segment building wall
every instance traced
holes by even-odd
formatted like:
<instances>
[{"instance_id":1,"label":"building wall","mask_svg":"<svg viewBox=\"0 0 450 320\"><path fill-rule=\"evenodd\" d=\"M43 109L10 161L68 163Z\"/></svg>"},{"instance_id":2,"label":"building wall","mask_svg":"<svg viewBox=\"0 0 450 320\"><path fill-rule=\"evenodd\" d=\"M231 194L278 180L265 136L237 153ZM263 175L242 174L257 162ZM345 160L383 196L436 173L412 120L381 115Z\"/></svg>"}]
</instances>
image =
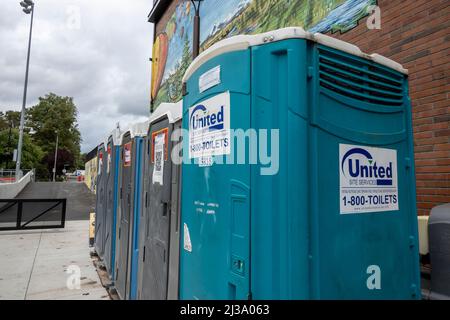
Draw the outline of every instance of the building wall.
<instances>
[{"instance_id":1,"label":"building wall","mask_svg":"<svg viewBox=\"0 0 450 320\"><path fill-rule=\"evenodd\" d=\"M233 35L236 29L242 33L255 33L287 26L300 26L315 32L322 32L359 46L364 52L371 53L377 52L402 64L409 69L410 95L412 100L417 186L418 215L428 215L431 208L438 204L450 202L450 99L449 95L450 81L450 37L449 33L450 21L450 0L381 0L375 1L353 0L264 0L249 0L258 10L238 18L244 21L239 21L238 28L227 28L227 24L220 27L213 41L209 39L202 42L202 50L225 37ZM364 11L368 5L376 3L381 11L381 30L368 29L366 22L367 16ZM156 35L164 33L177 8L183 1L174 0L164 15L156 25ZM286 10L291 10L287 16L281 5L288 6ZM205 32L212 32L203 28L201 38L205 39ZM265 11L264 3L273 9L269 12ZM313 14L308 17L307 10L312 10ZM205 13L201 13L203 22L206 18ZM247 23L251 28L242 29ZM362 10L354 10L359 4ZM215 11L221 11L218 6Z\"/></svg>"},{"instance_id":2,"label":"building wall","mask_svg":"<svg viewBox=\"0 0 450 320\"><path fill-rule=\"evenodd\" d=\"M153 50L152 59L153 63L152 68L151 95L154 110L157 106L163 102L177 102L182 99L182 84L181 80L185 72L192 61L193 21L194 15L194 11L190 1L180 1L174 0L156 25L155 30L155 44Z\"/></svg>"},{"instance_id":3,"label":"building wall","mask_svg":"<svg viewBox=\"0 0 450 320\"><path fill-rule=\"evenodd\" d=\"M96 188L97 168L97 157L95 157L85 163L85 179L84 181L88 188L95 194L96 192Z\"/></svg>"},{"instance_id":4,"label":"building wall","mask_svg":"<svg viewBox=\"0 0 450 320\"><path fill-rule=\"evenodd\" d=\"M409 70L410 96L412 100L417 188L417 199L418 215L424 215L429 214L431 208L438 204L450 202L450 50L450 0L379 0L378 4L381 10L381 30L368 30L365 21L361 21L359 26L347 33L332 35L338 38L356 45L366 52L376 52L400 63Z\"/></svg>"},{"instance_id":5,"label":"building wall","mask_svg":"<svg viewBox=\"0 0 450 320\"><path fill-rule=\"evenodd\" d=\"M173 0L170 6L169 6L161 18L155 26L155 34L159 34L163 32L164 32L165 28L171 17L175 11L177 6L179 5L180 1L176 0L174 2Z\"/></svg>"}]
</instances>

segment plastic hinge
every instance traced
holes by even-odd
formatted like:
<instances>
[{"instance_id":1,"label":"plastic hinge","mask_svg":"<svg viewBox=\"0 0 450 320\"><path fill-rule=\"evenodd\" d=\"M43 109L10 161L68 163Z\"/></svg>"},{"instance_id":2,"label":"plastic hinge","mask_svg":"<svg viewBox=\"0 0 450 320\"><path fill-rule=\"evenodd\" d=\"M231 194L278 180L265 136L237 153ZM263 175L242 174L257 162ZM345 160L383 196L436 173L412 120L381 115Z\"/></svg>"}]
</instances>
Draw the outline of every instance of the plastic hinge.
<instances>
[{"instance_id":1,"label":"plastic hinge","mask_svg":"<svg viewBox=\"0 0 450 320\"><path fill-rule=\"evenodd\" d=\"M312 79L314 75L314 68L311 66L308 67L307 75L308 79Z\"/></svg>"},{"instance_id":2,"label":"plastic hinge","mask_svg":"<svg viewBox=\"0 0 450 320\"><path fill-rule=\"evenodd\" d=\"M409 169L410 167L411 169L411 159L408 157L406 157L405 160L405 167Z\"/></svg>"},{"instance_id":3,"label":"plastic hinge","mask_svg":"<svg viewBox=\"0 0 450 320\"><path fill-rule=\"evenodd\" d=\"M409 246L410 248L414 248L415 246L415 238L414 236L410 236L409 239Z\"/></svg>"},{"instance_id":4,"label":"plastic hinge","mask_svg":"<svg viewBox=\"0 0 450 320\"><path fill-rule=\"evenodd\" d=\"M411 296L413 297L417 297L417 286L416 284L412 284L410 288L411 292Z\"/></svg>"}]
</instances>

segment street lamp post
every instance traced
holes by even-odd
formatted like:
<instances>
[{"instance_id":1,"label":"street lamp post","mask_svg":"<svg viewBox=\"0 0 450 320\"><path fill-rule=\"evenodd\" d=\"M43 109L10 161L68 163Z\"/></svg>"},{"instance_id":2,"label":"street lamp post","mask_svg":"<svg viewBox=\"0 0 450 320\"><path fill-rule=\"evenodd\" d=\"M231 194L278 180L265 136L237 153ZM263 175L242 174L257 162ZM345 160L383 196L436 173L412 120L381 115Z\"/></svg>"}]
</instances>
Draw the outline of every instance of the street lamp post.
<instances>
[{"instance_id":1,"label":"street lamp post","mask_svg":"<svg viewBox=\"0 0 450 320\"><path fill-rule=\"evenodd\" d=\"M34 12L34 2L31 0L24 0L19 4L23 7L23 11L27 14L31 14L31 19L29 37L28 46L27 61L25 77L25 80L22 109L21 112L19 138L17 151L16 168L16 180L21 179L21 159L22 153L23 137L25 117L25 111L27 92L28 81L29 67L30 56L31 44L32 32Z\"/></svg>"},{"instance_id":2,"label":"street lamp post","mask_svg":"<svg viewBox=\"0 0 450 320\"><path fill-rule=\"evenodd\" d=\"M6 155L7 155L6 162L6 168L7 170L9 166L9 162L11 154L11 136L12 132L13 122L11 119L9 123L10 124L9 129L8 139Z\"/></svg>"},{"instance_id":3,"label":"street lamp post","mask_svg":"<svg viewBox=\"0 0 450 320\"><path fill-rule=\"evenodd\" d=\"M57 136L56 137L55 156L54 162L53 175L53 182L57 181L56 180L56 168L57 162L58 148L59 136L58 132L56 132Z\"/></svg>"},{"instance_id":4,"label":"street lamp post","mask_svg":"<svg viewBox=\"0 0 450 320\"><path fill-rule=\"evenodd\" d=\"M195 10L194 23L193 45L193 56L194 60L199 54L200 40L200 8L201 2L204 0L191 0L191 2Z\"/></svg>"}]
</instances>

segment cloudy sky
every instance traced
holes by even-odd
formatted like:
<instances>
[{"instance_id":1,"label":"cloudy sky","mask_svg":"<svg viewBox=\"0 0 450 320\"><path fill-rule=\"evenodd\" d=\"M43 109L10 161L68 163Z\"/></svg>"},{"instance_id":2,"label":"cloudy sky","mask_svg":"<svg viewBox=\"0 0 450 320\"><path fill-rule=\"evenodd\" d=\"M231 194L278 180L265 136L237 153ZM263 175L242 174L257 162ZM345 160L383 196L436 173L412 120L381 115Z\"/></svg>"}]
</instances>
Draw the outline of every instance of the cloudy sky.
<instances>
[{"instance_id":1,"label":"cloudy sky","mask_svg":"<svg viewBox=\"0 0 450 320\"><path fill-rule=\"evenodd\" d=\"M82 137L82 152L88 152L112 131L118 121L123 129L131 123L145 121L149 113L149 104L151 68L150 60L153 31L153 26L147 22L147 16L151 9L153 0L35 0L35 9L27 107L35 105L39 97L51 92L64 96L73 96L79 112L78 121ZM21 109L30 16L23 13L19 4L20 0L1 0L0 17L0 110Z\"/></svg>"}]
</instances>

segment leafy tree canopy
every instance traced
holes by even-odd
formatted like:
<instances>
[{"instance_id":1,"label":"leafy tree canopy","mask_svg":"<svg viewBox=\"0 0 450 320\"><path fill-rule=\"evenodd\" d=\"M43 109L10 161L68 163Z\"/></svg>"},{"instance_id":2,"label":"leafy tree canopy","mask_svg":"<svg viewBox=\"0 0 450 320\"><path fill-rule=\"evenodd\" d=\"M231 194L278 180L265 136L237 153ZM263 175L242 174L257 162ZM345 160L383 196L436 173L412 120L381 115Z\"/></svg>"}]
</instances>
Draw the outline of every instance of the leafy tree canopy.
<instances>
[{"instance_id":1,"label":"leafy tree canopy","mask_svg":"<svg viewBox=\"0 0 450 320\"><path fill-rule=\"evenodd\" d=\"M71 170L71 168L74 168L74 158L73 154L69 151L65 149L59 149L58 147L58 152L56 166L56 173L58 176L63 174L63 169ZM55 154L53 149L53 152L48 153L44 158L42 162L43 166L48 170L45 171L49 174L48 178L51 180L53 173Z\"/></svg>"},{"instance_id":2,"label":"leafy tree canopy","mask_svg":"<svg viewBox=\"0 0 450 320\"><path fill-rule=\"evenodd\" d=\"M71 97L62 97L51 93L43 97L39 98L39 103L26 111L23 151L22 154L22 169L28 169L35 168L37 171L37 177L46 179L51 178L54 161L54 154L57 134L59 138L58 149L57 174L61 174L64 168L72 170L81 166L80 146L81 136L77 122L77 109ZM17 148L19 132L20 118L20 112L14 111L0 112L0 168L5 168L14 169L16 164L12 160L13 150Z\"/></svg>"},{"instance_id":3,"label":"leafy tree canopy","mask_svg":"<svg viewBox=\"0 0 450 320\"><path fill-rule=\"evenodd\" d=\"M10 127L14 128L18 128L20 124L20 112L18 111L8 111L4 112L0 111L0 130L3 130L11 128Z\"/></svg>"},{"instance_id":4,"label":"leafy tree canopy","mask_svg":"<svg viewBox=\"0 0 450 320\"><path fill-rule=\"evenodd\" d=\"M75 166L80 162L80 150L81 136L77 122L77 110L72 97L63 97L50 93L44 97L39 98L39 103L28 110L28 121L27 125L32 128L35 132L32 139L39 145L46 154L54 152L57 133L59 136L59 149L64 149L68 151L73 155Z\"/></svg>"},{"instance_id":5,"label":"leafy tree canopy","mask_svg":"<svg viewBox=\"0 0 450 320\"><path fill-rule=\"evenodd\" d=\"M18 129L12 129L10 134L9 130L0 130L0 153L1 157L0 162L0 167L8 169L15 169L15 164L12 160L13 151L17 148L19 133ZM29 135L25 133L24 136L22 154L22 169L28 169L37 168L40 164L41 161L44 155L44 153L40 147L34 143Z\"/></svg>"}]
</instances>

